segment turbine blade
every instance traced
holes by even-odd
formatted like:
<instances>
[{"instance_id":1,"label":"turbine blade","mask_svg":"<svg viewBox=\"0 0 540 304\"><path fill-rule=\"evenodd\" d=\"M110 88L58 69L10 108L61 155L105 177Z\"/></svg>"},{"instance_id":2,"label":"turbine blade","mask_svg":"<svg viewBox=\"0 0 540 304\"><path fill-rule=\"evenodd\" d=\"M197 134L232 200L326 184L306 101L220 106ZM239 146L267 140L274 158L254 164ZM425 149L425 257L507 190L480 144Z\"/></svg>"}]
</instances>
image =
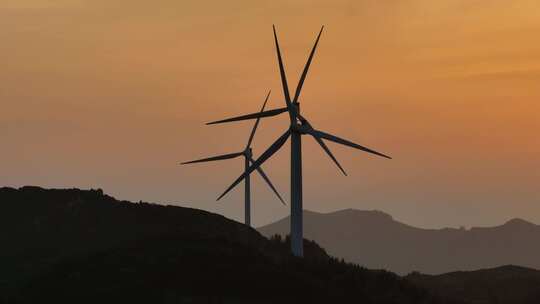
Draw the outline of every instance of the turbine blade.
<instances>
[{"instance_id":1,"label":"turbine blade","mask_svg":"<svg viewBox=\"0 0 540 304\"><path fill-rule=\"evenodd\" d=\"M256 168L257 171L260 175L266 182L268 185L279 199L283 205L287 205L286 204L281 196L272 183L269 178L265 173L262 168L263 167L260 167ZM253 164L255 161L251 158L250 157L250 162Z\"/></svg>"},{"instance_id":2,"label":"turbine blade","mask_svg":"<svg viewBox=\"0 0 540 304\"><path fill-rule=\"evenodd\" d=\"M334 162L344 175L347 176L347 174L343 168L335 157L327 146L321 138L315 135L312 135L314 138L324 150L327 154Z\"/></svg>"},{"instance_id":3,"label":"turbine blade","mask_svg":"<svg viewBox=\"0 0 540 304\"><path fill-rule=\"evenodd\" d=\"M261 117L257 117L256 121L251 132L246 148L248 148L250 147L254 137L256 131L259 124L260 120ZM269 98L271 91L272 90L270 90L267 95L264 102L262 107L260 111L260 113L264 112L265 107Z\"/></svg>"},{"instance_id":4,"label":"turbine blade","mask_svg":"<svg viewBox=\"0 0 540 304\"><path fill-rule=\"evenodd\" d=\"M234 153L216 156L202 159L185 162L181 163L182 165L194 163L206 162L213 161L229 159L235 158L239 156L243 155L243 152L237 152L239 153Z\"/></svg>"},{"instance_id":5,"label":"turbine blade","mask_svg":"<svg viewBox=\"0 0 540 304\"><path fill-rule=\"evenodd\" d=\"M279 137L264 153L260 155L260 157L242 174L225 190L223 194L218 197L218 201L237 185L248 175L259 167L269 158L282 147L287 140L290 134L290 130L287 130L284 134Z\"/></svg>"},{"instance_id":6,"label":"turbine blade","mask_svg":"<svg viewBox=\"0 0 540 304\"><path fill-rule=\"evenodd\" d=\"M291 120L293 119L293 115L291 111L292 107L289 91L288 85L285 72L280 49L276 31L274 24L273 27L273 31L277 55L281 78L284 95L287 107L289 109L289 113Z\"/></svg>"},{"instance_id":7,"label":"turbine blade","mask_svg":"<svg viewBox=\"0 0 540 304\"><path fill-rule=\"evenodd\" d=\"M306 77L312 60L318 44L321 35L324 28L324 26L322 26L320 31L317 37L314 45L311 51L303 71L300 78L295 94L294 98L293 103L297 102L304 82Z\"/></svg>"},{"instance_id":8,"label":"turbine blade","mask_svg":"<svg viewBox=\"0 0 540 304\"><path fill-rule=\"evenodd\" d=\"M376 151L349 141L330 134L317 130L310 130L306 132L312 135L315 135L324 139L338 143L344 145L364 151L373 154L386 158L391 159L391 157Z\"/></svg>"},{"instance_id":9,"label":"turbine blade","mask_svg":"<svg viewBox=\"0 0 540 304\"><path fill-rule=\"evenodd\" d=\"M261 112L253 113L245 115L235 117L211 122L205 124L209 125L223 123L238 121L260 118L275 116L287 111L289 109L287 108L278 108L280 109L275 109Z\"/></svg>"}]
</instances>

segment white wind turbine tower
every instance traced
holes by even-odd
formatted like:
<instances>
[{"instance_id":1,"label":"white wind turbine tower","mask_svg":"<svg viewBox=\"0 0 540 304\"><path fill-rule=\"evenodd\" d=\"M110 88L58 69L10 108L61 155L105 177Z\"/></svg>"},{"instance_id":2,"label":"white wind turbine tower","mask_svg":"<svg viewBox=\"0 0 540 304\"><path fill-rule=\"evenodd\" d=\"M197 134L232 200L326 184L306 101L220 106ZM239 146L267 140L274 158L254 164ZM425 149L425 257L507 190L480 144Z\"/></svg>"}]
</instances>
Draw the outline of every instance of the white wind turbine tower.
<instances>
[{"instance_id":1,"label":"white wind turbine tower","mask_svg":"<svg viewBox=\"0 0 540 304\"><path fill-rule=\"evenodd\" d=\"M216 156L182 163L182 165L187 164L215 161L236 158L242 156L244 157L244 162L245 192L245 224L251 227L251 187L250 174L253 170L247 173L248 168L253 162L252 143L261 118L258 117L253 127L246 146L242 151L234 153ZM265 181L282 203L285 204L284 201L268 177L260 166L255 169ZM263 113L270 94L269 91L259 113Z\"/></svg>"},{"instance_id":2,"label":"white wind turbine tower","mask_svg":"<svg viewBox=\"0 0 540 304\"><path fill-rule=\"evenodd\" d=\"M308 135L312 136L343 173L345 176L346 173L325 143L324 140L330 141L357 149L386 158L390 159L390 157L376 151L314 128L305 117L300 114L300 109L299 96L314 54L324 27L320 30L302 73L295 92L294 98L291 100L287 81L276 31L274 26L273 30L279 68L286 106L282 108L245 115L209 123L210 124L221 123L251 119L258 119L277 115L286 112L288 113L290 120L290 125L286 132L277 139L258 159L254 161L250 167L231 184L231 185L218 199L220 199L245 178L248 178L250 173L258 168L284 145L288 138L291 137L291 223L290 231L291 247L292 252L295 256L302 257L303 253L302 182L302 164L301 135Z\"/></svg>"}]
</instances>

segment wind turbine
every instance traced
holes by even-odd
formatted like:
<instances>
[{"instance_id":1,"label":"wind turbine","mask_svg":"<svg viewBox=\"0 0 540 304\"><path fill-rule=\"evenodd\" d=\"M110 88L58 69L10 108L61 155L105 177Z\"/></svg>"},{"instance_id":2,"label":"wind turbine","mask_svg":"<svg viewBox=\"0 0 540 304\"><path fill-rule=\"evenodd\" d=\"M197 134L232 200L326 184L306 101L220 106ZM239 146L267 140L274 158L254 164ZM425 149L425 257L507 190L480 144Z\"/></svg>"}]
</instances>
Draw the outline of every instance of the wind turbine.
<instances>
[{"instance_id":1,"label":"wind turbine","mask_svg":"<svg viewBox=\"0 0 540 304\"><path fill-rule=\"evenodd\" d=\"M234 153L221 155L197 160L180 163L183 165L188 164L205 162L223 160L235 158L243 156L245 161L244 160L245 167L243 175L245 179L245 224L251 227L251 203L250 174L253 170L248 173L247 172L251 164L255 162L253 158L252 148L251 145L260 121L258 117L253 127L246 146L242 151ZM255 169L265 181L282 203L285 204L285 202L261 167L257 166ZM267 102L271 92L269 91L259 113L263 113Z\"/></svg>"},{"instance_id":2,"label":"wind turbine","mask_svg":"<svg viewBox=\"0 0 540 304\"><path fill-rule=\"evenodd\" d=\"M301 135L308 135L312 136L341 171L345 175L347 175L345 171L327 146L323 140L331 141L340 144L361 150L379 156L390 159L390 157L386 155L347 140L314 128L305 117L300 114L300 109L299 96L324 27L322 27L317 37L314 45L310 53L296 89L293 99L291 100L275 26L273 26L274 39L286 107L231 118L209 123L210 124L229 122L250 119L259 119L263 117L270 117L286 112L288 113L290 120L290 125L287 131L282 135L241 175L226 190L218 199L220 199L245 178L254 170L258 168L284 145L288 138L291 137L291 224L290 229L291 247L292 253L296 256L303 257L302 180L302 164Z\"/></svg>"}]
</instances>

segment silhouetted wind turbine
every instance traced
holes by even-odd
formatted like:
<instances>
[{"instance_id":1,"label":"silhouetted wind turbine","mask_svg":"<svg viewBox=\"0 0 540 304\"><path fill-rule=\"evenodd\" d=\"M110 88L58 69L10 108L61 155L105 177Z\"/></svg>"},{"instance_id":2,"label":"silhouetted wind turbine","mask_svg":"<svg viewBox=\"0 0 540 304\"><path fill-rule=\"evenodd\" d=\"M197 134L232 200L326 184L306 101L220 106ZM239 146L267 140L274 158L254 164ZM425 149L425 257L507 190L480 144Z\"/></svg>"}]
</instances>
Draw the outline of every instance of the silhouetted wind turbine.
<instances>
[{"instance_id":1,"label":"silhouetted wind turbine","mask_svg":"<svg viewBox=\"0 0 540 304\"><path fill-rule=\"evenodd\" d=\"M282 135L236 180L231 185L218 199L219 200L252 172L258 168L284 145L290 135L291 138L291 230L290 232L292 253L296 256L303 256L302 190L302 186L301 135L311 135L342 172L345 176L347 174L325 143L323 139L354 148L373 154L390 159L390 157L381 153L325 132L316 129L309 123L307 119L300 114L299 96L318 43L324 27L323 25L317 37L301 76L293 99L291 100L287 81L275 27L273 27L274 37L278 61L286 107L236 117L209 123L210 124L220 123L274 116L284 112L288 112L290 119L290 128Z\"/></svg>"},{"instance_id":2,"label":"silhouetted wind turbine","mask_svg":"<svg viewBox=\"0 0 540 304\"><path fill-rule=\"evenodd\" d=\"M250 166L254 162L251 145L261 118L257 118L250 135L245 149L240 152L222 155L186 162L181 163L182 165L187 164L223 160L236 158L240 156L244 156L245 162L245 170L243 175L245 178L245 224L251 227L251 203L250 174L253 170L248 173L247 172ZM261 167L257 166L255 169L265 181L283 204L285 204L285 202ZM263 113L267 102L271 92L269 91L259 113Z\"/></svg>"}]
</instances>

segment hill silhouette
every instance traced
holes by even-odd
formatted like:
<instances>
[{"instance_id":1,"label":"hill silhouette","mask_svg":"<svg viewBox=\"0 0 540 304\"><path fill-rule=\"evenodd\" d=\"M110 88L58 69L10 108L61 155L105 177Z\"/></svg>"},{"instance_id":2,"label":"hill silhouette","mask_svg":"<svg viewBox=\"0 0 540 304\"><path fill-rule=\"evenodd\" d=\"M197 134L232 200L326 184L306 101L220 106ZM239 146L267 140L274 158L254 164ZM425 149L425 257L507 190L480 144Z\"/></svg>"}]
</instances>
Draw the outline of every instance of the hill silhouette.
<instances>
[{"instance_id":1,"label":"hill silhouette","mask_svg":"<svg viewBox=\"0 0 540 304\"><path fill-rule=\"evenodd\" d=\"M449 298L464 300L468 303L485 304L495 303L496 304L513 304L540 303L540 271L516 266L503 266L491 269L485 269L468 272L455 272L439 275L425 275L417 273L412 273L406 277L419 286L427 288L436 294Z\"/></svg>"},{"instance_id":2,"label":"hill silhouette","mask_svg":"<svg viewBox=\"0 0 540 304\"><path fill-rule=\"evenodd\" d=\"M0 302L7 303L125 303L248 303L303 302L326 303L330 302L395 303L451 303L432 296L425 290L390 272L370 270L329 257L323 249L313 242L305 241L306 258L300 259L290 256L287 241L277 237L267 239L253 229L219 215L194 209L145 203L132 203L118 200L103 194L102 190L54 189L50 190L34 187L24 187L19 189L0 188L0 244Z\"/></svg>"},{"instance_id":3,"label":"hill silhouette","mask_svg":"<svg viewBox=\"0 0 540 304\"><path fill-rule=\"evenodd\" d=\"M364 211L348 209L326 214L308 211L304 211L304 236L319 243L329 254L371 268L386 269L403 275L413 271L431 274L437 274L460 270L472 270L490 268L511 264L540 269L540 226L518 219L511 220L501 226L464 229L423 229L410 226L396 221L389 215L379 211ZM267 236L275 234L286 235L289 230L289 218L286 218L258 229L262 234Z\"/></svg>"}]
</instances>

